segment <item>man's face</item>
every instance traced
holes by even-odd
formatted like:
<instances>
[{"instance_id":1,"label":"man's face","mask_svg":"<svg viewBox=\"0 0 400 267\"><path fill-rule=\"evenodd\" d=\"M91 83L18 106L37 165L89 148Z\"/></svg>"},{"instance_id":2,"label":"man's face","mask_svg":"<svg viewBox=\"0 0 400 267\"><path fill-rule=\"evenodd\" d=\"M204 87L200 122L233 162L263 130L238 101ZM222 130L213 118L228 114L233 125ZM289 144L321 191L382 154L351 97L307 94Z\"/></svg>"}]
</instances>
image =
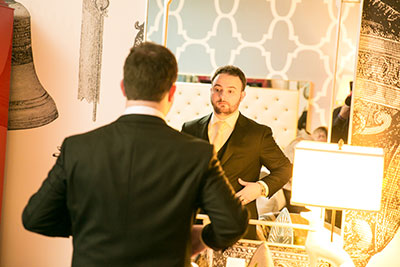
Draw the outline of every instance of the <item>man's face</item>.
<instances>
[{"instance_id":1,"label":"man's face","mask_svg":"<svg viewBox=\"0 0 400 267\"><path fill-rule=\"evenodd\" d=\"M217 75L217 76L212 84L211 93L211 101L214 111L218 115L227 116L231 114L237 110L241 101L245 95L245 93L242 89L242 85L241 81L239 77L234 76L224 73Z\"/></svg>"},{"instance_id":2,"label":"man's face","mask_svg":"<svg viewBox=\"0 0 400 267\"><path fill-rule=\"evenodd\" d=\"M324 131L320 130L319 130L312 132L312 137L314 141L326 142L327 141L327 137Z\"/></svg>"}]
</instances>

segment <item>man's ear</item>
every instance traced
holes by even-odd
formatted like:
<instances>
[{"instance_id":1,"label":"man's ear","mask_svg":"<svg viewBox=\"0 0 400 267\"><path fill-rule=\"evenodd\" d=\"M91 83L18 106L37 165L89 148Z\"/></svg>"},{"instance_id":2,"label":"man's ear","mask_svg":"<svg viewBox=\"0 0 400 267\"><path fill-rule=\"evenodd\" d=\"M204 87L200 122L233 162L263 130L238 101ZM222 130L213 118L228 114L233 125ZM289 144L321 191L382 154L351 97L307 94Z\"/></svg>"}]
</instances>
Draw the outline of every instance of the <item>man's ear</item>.
<instances>
[{"instance_id":1,"label":"man's ear","mask_svg":"<svg viewBox=\"0 0 400 267\"><path fill-rule=\"evenodd\" d=\"M246 92L245 91L241 91L240 101L242 101L245 96L246 96Z\"/></svg>"},{"instance_id":2,"label":"man's ear","mask_svg":"<svg viewBox=\"0 0 400 267\"><path fill-rule=\"evenodd\" d=\"M126 94L124 86L124 82L122 79L120 85L123 96L126 97Z\"/></svg>"},{"instance_id":3,"label":"man's ear","mask_svg":"<svg viewBox=\"0 0 400 267\"><path fill-rule=\"evenodd\" d=\"M168 93L168 101L171 102L173 101L174 95L176 91L176 87L175 82L171 87Z\"/></svg>"}]
</instances>

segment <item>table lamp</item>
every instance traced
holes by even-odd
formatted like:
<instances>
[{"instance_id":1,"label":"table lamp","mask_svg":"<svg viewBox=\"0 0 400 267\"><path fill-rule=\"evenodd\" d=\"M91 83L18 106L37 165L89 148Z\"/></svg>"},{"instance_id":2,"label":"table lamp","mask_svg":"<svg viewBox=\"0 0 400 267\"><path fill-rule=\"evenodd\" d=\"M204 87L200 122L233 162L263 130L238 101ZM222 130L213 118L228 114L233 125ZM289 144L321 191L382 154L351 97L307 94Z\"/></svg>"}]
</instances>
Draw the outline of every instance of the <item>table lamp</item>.
<instances>
[{"instance_id":1,"label":"table lamp","mask_svg":"<svg viewBox=\"0 0 400 267\"><path fill-rule=\"evenodd\" d=\"M383 149L379 148L356 146L309 141L300 141L295 148L293 169L291 205L313 206L332 209L333 211L346 209L368 211L379 211L381 204L382 185L384 169L384 156ZM331 227L331 242L333 237L334 221ZM332 219L336 216L333 212Z\"/></svg>"}]
</instances>

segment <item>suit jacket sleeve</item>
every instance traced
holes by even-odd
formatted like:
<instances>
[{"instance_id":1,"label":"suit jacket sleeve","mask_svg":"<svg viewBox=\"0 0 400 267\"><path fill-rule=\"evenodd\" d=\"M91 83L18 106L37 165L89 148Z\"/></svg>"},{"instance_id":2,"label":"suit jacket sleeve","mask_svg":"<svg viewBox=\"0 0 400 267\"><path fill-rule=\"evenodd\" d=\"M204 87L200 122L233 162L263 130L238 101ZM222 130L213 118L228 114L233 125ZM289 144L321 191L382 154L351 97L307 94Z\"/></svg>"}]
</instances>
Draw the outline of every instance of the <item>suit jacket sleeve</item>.
<instances>
[{"instance_id":1,"label":"suit jacket sleeve","mask_svg":"<svg viewBox=\"0 0 400 267\"><path fill-rule=\"evenodd\" d=\"M264 134L263 134L260 154L260 158L261 162L270 172L270 174L262 179L267 185L269 189L268 197L270 197L274 194L280 189L289 181L292 174L292 165L289 160L284 154L273 138L271 129L269 127L265 127Z\"/></svg>"},{"instance_id":2,"label":"suit jacket sleeve","mask_svg":"<svg viewBox=\"0 0 400 267\"><path fill-rule=\"evenodd\" d=\"M66 201L66 175L64 169L64 144L63 144L60 155L55 164L51 170L38 191L31 197L23 212L22 217L23 224L26 229L30 231L49 236L54 236L67 237L71 235L71 223Z\"/></svg>"},{"instance_id":3,"label":"suit jacket sleeve","mask_svg":"<svg viewBox=\"0 0 400 267\"><path fill-rule=\"evenodd\" d=\"M247 210L234 195L234 191L228 180L225 176L215 153L213 153L213 156L209 164L209 167L206 173L204 181L204 186L201 193L201 206L210 218L211 223L204 227L202 234L202 237L205 244L215 250L224 249L234 244L245 233L248 223L248 212Z\"/></svg>"},{"instance_id":4,"label":"suit jacket sleeve","mask_svg":"<svg viewBox=\"0 0 400 267\"><path fill-rule=\"evenodd\" d=\"M347 144L348 136L349 118L346 119L342 118L339 114L342 107L343 106L336 108L335 108L333 112L332 120L331 141L331 142L335 143L339 142L340 139L344 139L342 140Z\"/></svg>"}]
</instances>

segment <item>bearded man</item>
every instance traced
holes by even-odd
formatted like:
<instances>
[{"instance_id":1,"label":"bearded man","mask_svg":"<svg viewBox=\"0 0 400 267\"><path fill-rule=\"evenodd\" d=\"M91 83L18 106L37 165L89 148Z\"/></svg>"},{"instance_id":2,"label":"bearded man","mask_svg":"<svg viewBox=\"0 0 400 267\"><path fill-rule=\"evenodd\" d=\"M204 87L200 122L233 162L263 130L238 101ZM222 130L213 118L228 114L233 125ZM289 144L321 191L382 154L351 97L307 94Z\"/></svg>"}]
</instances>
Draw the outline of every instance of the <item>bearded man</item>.
<instances>
[{"instance_id":1,"label":"bearded man","mask_svg":"<svg viewBox=\"0 0 400 267\"><path fill-rule=\"evenodd\" d=\"M237 67L229 65L218 68L214 73L211 79L212 86L210 90L213 112L205 117L184 123L181 131L208 141L213 144L220 160L224 171L240 200L249 209L251 219L258 219L255 199L261 196L270 197L288 182L292 174L292 165L275 141L270 127L258 123L242 115L238 108L245 95L246 79L244 73ZM249 227L244 238L257 239L255 227ZM260 170L263 165L270 171L270 174L260 179Z\"/></svg>"}]
</instances>

